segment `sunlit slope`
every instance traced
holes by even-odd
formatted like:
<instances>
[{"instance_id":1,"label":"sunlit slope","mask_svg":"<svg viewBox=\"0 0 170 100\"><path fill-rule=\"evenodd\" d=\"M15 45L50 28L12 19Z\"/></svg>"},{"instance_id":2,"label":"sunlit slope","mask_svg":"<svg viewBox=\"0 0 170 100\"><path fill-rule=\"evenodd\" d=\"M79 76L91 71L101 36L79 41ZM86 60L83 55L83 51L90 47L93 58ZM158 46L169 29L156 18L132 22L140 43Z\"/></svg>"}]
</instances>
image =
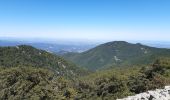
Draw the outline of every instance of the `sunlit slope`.
<instances>
[{"instance_id":1,"label":"sunlit slope","mask_svg":"<svg viewBox=\"0 0 170 100\"><path fill-rule=\"evenodd\" d=\"M122 66L127 66L144 65L152 63L156 58L163 57L170 57L170 49L156 48L143 45L138 43L139 44L133 44L123 41L114 41L116 42L111 42L100 45L92 49L82 53L78 54L65 54L64 57L69 60L79 65L87 68L93 70L109 67L107 66L117 66L115 67Z\"/></svg>"},{"instance_id":2,"label":"sunlit slope","mask_svg":"<svg viewBox=\"0 0 170 100\"><path fill-rule=\"evenodd\" d=\"M25 66L37 67L46 68L51 70L57 74L63 76L75 76L85 74L85 72L82 68L78 67L75 65L67 61L60 57L48 52L34 48L35 47L24 45L19 45L21 46L11 47L0 47L0 66L8 67Z\"/></svg>"}]
</instances>

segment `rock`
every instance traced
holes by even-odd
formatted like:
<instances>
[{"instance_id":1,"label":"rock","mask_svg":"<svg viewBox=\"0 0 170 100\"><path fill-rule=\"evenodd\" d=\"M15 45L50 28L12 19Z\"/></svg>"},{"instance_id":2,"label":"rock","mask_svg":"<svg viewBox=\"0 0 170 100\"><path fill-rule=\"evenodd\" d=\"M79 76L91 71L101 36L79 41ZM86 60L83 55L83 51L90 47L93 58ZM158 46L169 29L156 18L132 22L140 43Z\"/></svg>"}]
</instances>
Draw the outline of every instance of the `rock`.
<instances>
[{"instance_id":1,"label":"rock","mask_svg":"<svg viewBox=\"0 0 170 100\"><path fill-rule=\"evenodd\" d=\"M170 89L170 86L165 86L165 89Z\"/></svg>"},{"instance_id":2,"label":"rock","mask_svg":"<svg viewBox=\"0 0 170 100\"><path fill-rule=\"evenodd\" d=\"M170 100L170 86L165 86L165 88L163 89L157 89L154 91L148 91L143 93L137 94L134 96L128 96L127 98L119 99L116 100Z\"/></svg>"}]
</instances>

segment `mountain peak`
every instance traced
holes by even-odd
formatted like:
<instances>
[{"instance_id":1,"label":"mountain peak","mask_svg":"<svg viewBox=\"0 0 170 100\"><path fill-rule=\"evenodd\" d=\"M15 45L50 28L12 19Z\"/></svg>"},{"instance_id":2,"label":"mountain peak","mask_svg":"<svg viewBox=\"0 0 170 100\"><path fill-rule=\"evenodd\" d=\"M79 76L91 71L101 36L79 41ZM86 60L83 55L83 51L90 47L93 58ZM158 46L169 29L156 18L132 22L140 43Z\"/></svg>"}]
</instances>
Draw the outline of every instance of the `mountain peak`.
<instances>
[{"instance_id":1,"label":"mountain peak","mask_svg":"<svg viewBox=\"0 0 170 100\"><path fill-rule=\"evenodd\" d=\"M113 43L127 43L129 42L123 41L113 41Z\"/></svg>"},{"instance_id":2,"label":"mountain peak","mask_svg":"<svg viewBox=\"0 0 170 100\"><path fill-rule=\"evenodd\" d=\"M73 76L75 76L80 74L82 74L78 72L82 72L85 71L75 65L69 62L58 56L51 53L47 52L46 51L37 49L31 46L25 45L17 45L19 46L11 47L0 47L0 66L9 67L25 66L26 67L37 67L46 68L52 70L59 75L67 75L68 77Z\"/></svg>"},{"instance_id":3,"label":"mountain peak","mask_svg":"<svg viewBox=\"0 0 170 100\"><path fill-rule=\"evenodd\" d=\"M79 65L82 66L86 67L92 70L94 70L108 67L113 66L128 66L142 64L148 64L152 63L155 59L156 57L165 56L170 56L170 50L156 48L143 45L139 43L135 44L129 43L125 41L112 41L114 42L109 42L98 46L85 52L81 53L77 55L68 56L64 56L65 58L70 60Z\"/></svg>"},{"instance_id":4,"label":"mountain peak","mask_svg":"<svg viewBox=\"0 0 170 100\"><path fill-rule=\"evenodd\" d=\"M113 42L104 43L107 44L131 44L125 41L111 41Z\"/></svg>"}]
</instances>

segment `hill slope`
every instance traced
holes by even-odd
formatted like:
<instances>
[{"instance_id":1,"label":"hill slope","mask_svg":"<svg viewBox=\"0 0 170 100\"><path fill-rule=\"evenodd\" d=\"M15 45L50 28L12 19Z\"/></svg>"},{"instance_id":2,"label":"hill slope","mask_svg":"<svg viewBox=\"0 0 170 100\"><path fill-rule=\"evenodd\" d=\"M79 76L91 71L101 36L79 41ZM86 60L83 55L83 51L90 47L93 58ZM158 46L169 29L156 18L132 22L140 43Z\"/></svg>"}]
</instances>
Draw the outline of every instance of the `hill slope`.
<instances>
[{"instance_id":1,"label":"hill slope","mask_svg":"<svg viewBox=\"0 0 170 100\"><path fill-rule=\"evenodd\" d=\"M11 47L0 47L0 66L9 67L25 66L30 67L28 66L35 67L39 67L46 68L52 70L59 75L64 76L74 76L82 74L85 72L84 70L69 62L60 57L45 51L37 49L33 47L24 45L19 45L21 46Z\"/></svg>"},{"instance_id":2,"label":"hill slope","mask_svg":"<svg viewBox=\"0 0 170 100\"><path fill-rule=\"evenodd\" d=\"M158 60L151 66L141 68L137 67L127 69L123 68L115 68L103 71L99 71L75 80L70 80L63 77L59 77L49 70L43 68L29 67L9 67L11 68L5 67L6 68L0 67L0 98L3 100L21 100L25 99L38 100L115 100L118 98L123 98L127 96L136 94L163 87L170 84L170 59L162 59Z\"/></svg>"},{"instance_id":3,"label":"hill slope","mask_svg":"<svg viewBox=\"0 0 170 100\"><path fill-rule=\"evenodd\" d=\"M121 41L115 41L113 42L105 43L85 52L77 54L65 54L63 57L79 65L87 68L93 70L99 69L108 66L128 66L135 65L148 64L152 63L155 59L163 56L164 57L170 57L170 49L164 49L151 47L143 45L138 43L136 44L132 44L127 42Z\"/></svg>"}]
</instances>

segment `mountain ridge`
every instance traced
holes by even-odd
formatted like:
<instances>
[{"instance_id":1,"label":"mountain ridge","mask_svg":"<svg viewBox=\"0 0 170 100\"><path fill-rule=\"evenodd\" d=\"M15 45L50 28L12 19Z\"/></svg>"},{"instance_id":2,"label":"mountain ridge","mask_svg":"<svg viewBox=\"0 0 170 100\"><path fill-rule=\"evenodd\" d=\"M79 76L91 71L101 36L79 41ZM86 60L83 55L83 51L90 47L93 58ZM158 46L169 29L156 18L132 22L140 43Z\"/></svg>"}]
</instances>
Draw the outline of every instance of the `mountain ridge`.
<instances>
[{"instance_id":1,"label":"mountain ridge","mask_svg":"<svg viewBox=\"0 0 170 100\"><path fill-rule=\"evenodd\" d=\"M79 74L83 74L83 70L84 72L85 70L79 67L78 67L74 64L65 60L61 57L43 50L37 49L31 46L25 45L18 45L20 46L8 47L0 47L0 66L5 67L15 67L19 66L30 67L40 67L49 69L53 71L59 75L64 76L77 76Z\"/></svg>"},{"instance_id":2,"label":"mountain ridge","mask_svg":"<svg viewBox=\"0 0 170 100\"><path fill-rule=\"evenodd\" d=\"M102 44L96 47L82 53L76 54L70 54L70 52L67 56L67 54L63 55L64 58L71 61L80 66L82 66L92 70L95 70L110 66L129 66L133 65L150 64L157 58L164 56L166 57L170 57L170 49L160 48L152 47L144 45L140 43L133 44L125 41L112 41L114 42L110 42Z\"/></svg>"}]
</instances>

